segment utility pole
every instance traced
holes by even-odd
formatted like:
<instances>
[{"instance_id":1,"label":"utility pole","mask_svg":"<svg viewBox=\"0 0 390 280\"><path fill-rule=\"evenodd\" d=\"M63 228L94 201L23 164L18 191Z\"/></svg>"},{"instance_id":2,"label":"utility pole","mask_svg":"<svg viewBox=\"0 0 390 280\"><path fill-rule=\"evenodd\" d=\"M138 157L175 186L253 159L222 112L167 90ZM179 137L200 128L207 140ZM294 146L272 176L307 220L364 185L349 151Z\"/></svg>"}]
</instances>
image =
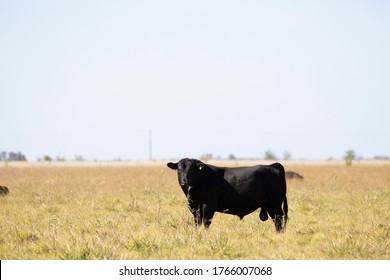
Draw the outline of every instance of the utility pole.
<instances>
[{"instance_id":1,"label":"utility pole","mask_svg":"<svg viewBox=\"0 0 390 280\"><path fill-rule=\"evenodd\" d=\"M153 131L149 130L149 160L151 161L153 159L152 154L152 132Z\"/></svg>"}]
</instances>

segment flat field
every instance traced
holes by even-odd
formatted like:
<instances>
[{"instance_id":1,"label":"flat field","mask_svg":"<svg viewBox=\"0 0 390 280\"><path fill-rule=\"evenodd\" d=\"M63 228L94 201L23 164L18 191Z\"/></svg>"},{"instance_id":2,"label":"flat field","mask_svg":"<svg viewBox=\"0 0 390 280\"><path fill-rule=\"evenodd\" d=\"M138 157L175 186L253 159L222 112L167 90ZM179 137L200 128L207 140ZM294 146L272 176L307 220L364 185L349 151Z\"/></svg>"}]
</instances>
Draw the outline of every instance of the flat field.
<instances>
[{"instance_id":1,"label":"flat field","mask_svg":"<svg viewBox=\"0 0 390 280\"><path fill-rule=\"evenodd\" d=\"M241 222L238 217L217 213L209 230L194 228L192 216L186 206L186 199L177 182L177 175L162 163L149 164L121 163L114 164L90 163L75 164L69 163L42 163L0 164L0 185L8 186L10 193L6 196L0 196L0 259L225 259L390 259L390 163L355 163L349 168L340 163L283 162L286 169L296 171L305 177L303 181L293 180L288 181L289 220L286 233L276 234L272 221L260 222L258 210L247 216ZM248 165L242 162L233 162L229 165Z\"/></svg>"}]
</instances>

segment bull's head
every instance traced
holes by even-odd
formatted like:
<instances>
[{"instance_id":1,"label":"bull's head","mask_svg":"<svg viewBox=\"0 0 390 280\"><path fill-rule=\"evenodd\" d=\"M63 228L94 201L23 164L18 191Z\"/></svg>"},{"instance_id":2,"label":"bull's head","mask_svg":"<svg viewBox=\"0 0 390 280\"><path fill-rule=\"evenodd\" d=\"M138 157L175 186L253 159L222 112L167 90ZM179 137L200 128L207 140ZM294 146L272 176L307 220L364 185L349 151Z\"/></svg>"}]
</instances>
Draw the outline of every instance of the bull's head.
<instances>
[{"instance_id":1,"label":"bull's head","mask_svg":"<svg viewBox=\"0 0 390 280\"><path fill-rule=\"evenodd\" d=\"M204 171L205 164L202 162L198 160L185 158L176 163L174 163L170 162L166 165L173 170L176 170L178 174L178 179L180 186L185 187L193 187L197 185L202 176L201 176L203 169Z\"/></svg>"}]
</instances>

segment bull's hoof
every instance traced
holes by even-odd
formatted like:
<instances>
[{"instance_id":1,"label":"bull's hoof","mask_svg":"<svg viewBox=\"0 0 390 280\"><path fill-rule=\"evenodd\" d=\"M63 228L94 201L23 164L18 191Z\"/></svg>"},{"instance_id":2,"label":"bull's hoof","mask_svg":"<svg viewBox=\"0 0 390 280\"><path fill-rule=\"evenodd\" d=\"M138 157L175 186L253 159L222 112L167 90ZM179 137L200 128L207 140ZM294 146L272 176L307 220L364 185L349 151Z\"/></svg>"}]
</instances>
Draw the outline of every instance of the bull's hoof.
<instances>
[{"instance_id":1,"label":"bull's hoof","mask_svg":"<svg viewBox=\"0 0 390 280\"><path fill-rule=\"evenodd\" d=\"M284 217L282 216L277 215L275 219L273 220L275 225L276 231L278 233L284 233L286 230L286 223Z\"/></svg>"},{"instance_id":2,"label":"bull's hoof","mask_svg":"<svg viewBox=\"0 0 390 280\"><path fill-rule=\"evenodd\" d=\"M277 228L276 231L278 233L285 233L286 230L284 226L283 228Z\"/></svg>"}]
</instances>

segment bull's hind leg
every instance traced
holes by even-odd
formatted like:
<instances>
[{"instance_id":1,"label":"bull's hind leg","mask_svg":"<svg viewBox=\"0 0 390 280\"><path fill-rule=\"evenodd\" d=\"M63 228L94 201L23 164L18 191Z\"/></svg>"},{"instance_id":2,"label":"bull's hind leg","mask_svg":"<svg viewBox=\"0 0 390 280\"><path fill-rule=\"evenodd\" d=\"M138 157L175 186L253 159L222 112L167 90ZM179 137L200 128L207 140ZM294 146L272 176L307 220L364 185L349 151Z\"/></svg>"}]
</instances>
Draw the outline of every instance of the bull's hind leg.
<instances>
[{"instance_id":1,"label":"bull's hind leg","mask_svg":"<svg viewBox=\"0 0 390 280\"><path fill-rule=\"evenodd\" d=\"M276 231L279 233L281 233L285 232L285 221L284 214L281 208L282 207L278 207L281 209L273 209L269 211L268 212L274 223Z\"/></svg>"}]
</instances>

